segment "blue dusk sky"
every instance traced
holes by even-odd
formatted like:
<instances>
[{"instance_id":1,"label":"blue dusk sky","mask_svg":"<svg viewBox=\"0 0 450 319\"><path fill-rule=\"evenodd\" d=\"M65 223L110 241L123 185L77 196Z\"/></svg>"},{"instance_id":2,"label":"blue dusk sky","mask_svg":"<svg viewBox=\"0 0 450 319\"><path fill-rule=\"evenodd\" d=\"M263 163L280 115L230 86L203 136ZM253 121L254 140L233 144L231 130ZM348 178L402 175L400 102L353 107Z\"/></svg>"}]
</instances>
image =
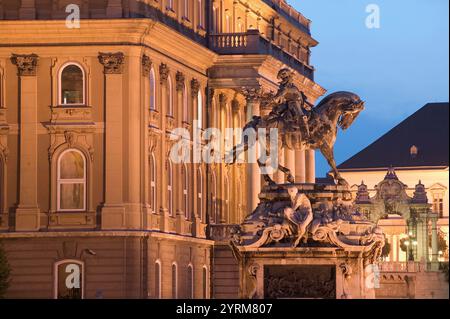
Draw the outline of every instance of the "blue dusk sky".
<instances>
[{"instance_id":1,"label":"blue dusk sky","mask_svg":"<svg viewBox=\"0 0 450 319\"><path fill-rule=\"evenodd\" d=\"M312 21L312 35L320 44L312 50L312 63L316 69L315 80L330 93L342 90L352 91L360 95L366 102L366 109L346 132L340 131L335 147L335 156L338 164L347 159L370 144L397 124L429 102L449 102L449 0L289 0L290 4ZM380 29L370 29L366 27L366 7L372 3L380 7ZM323 157L317 151L317 176L324 176L329 169Z\"/></svg>"}]
</instances>

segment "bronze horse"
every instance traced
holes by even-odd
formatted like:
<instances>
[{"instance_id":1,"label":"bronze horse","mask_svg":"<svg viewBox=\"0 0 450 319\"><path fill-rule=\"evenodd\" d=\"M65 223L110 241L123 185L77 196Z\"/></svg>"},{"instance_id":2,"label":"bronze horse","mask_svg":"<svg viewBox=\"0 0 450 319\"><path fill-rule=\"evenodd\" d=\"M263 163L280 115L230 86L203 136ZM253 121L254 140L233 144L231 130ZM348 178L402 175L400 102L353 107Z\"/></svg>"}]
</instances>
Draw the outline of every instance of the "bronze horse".
<instances>
[{"instance_id":1,"label":"bronze horse","mask_svg":"<svg viewBox=\"0 0 450 319\"><path fill-rule=\"evenodd\" d=\"M287 148L292 150L313 149L318 149L326 159L332 170L332 175L339 185L347 185L347 182L342 177L337 169L334 157L334 146L336 139L338 127L345 130L349 127L364 108L364 103L357 94L349 92L337 92L329 95L322 100L317 106L312 109L308 119L310 134L310 139L303 138L304 130L298 128L294 123L299 123L298 119L293 120L287 120L281 116L277 119L271 119L267 116L256 116L244 127L244 131L251 128L256 131L260 128L270 129L275 127L279 129L279 141L280 149ZM252 145L248 142L256 142L244 137L243 141L238 145L236 145L228 155L232 159L227 164L232 164L236 162L237 158L241 153L247 151ZM287 175L287 181L291 183L295 182L290 170L280 164L277 168ZM276 184L268 175L264 175L264 180L270 184ZM258 164L261 168L266 163L261 163L258 159ZM269 142L269 133L266 138Z\"/></svg>"}]
</instances>

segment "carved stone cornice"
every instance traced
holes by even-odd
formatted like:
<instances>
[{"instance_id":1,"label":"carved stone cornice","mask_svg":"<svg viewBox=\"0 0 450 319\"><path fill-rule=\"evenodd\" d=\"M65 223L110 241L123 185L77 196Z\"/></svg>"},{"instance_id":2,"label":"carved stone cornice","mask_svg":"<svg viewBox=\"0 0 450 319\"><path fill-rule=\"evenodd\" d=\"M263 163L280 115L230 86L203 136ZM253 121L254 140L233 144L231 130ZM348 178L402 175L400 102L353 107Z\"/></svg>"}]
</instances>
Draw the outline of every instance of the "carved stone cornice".
<instances>
[{"instance_id":1,"label":"carved stone cornice","mask_svg":"<svg viewBox=\"0 0 450 319\"><path fill-rule=\"evenodd\" d=\"M185 86L185 76L182 72L178 71L177 70L176 77L176 90L179 91L183 91Z\"/></svg>"},{"instance_id":2,"label":"carved stone cornice","mask_svg":"<svg viewBox=\"0 0 450 319\"><path fill-rule=\"evenodd\" d=\"M192 96L195 97L197 96L200 89L200 83L197 79L193 78L191 81L191 88Z\"/></svg>"},{"instance_id":3,"label":"carved stone cornice","mask_svg":"<svg viewBox=\"0 0 450 319\"><path fill-rule=\"evenodd\" d=\"M160 79L160 83L162 84L166 83L167 80L169 75L170 70L166 63L161 63L159 67Z\"/></svg>"},{"instance_id":4,"label":"carved stone cornice","mask_svg":"<svg viewBox=\"0 0 450 319\"><path fill-rule=\"evenodd\" d=\"M150 74L152 66L152 60L147 55L143 55L142 58L142 73L144 77L148 77Z\"/></svg>"},{"instance_id":5,"label":"carved stone cornice","mask_svg":"<svg viewBox=\"0 0 450 319\"><path fill-rule=\"evenodd\" d=\"M99 56L98 57L99 61L104 67L104 74L122 74L123 72L124 59L124 55L122 52L110 53L105 53L99 52Z\"/></svg>"},{"instance_id":6,"label":"carved stone cornice","mask_svg":"<svg viewBox=\"0 0 450 319\"><path fill-rule=\"evenodd\" d=\"M18 76L36 76L37 67L39 58L38 55L34 54L25 55L17 54L13 54L11 57L11 62L18 67Z\"/></svg>"}]
</instances>

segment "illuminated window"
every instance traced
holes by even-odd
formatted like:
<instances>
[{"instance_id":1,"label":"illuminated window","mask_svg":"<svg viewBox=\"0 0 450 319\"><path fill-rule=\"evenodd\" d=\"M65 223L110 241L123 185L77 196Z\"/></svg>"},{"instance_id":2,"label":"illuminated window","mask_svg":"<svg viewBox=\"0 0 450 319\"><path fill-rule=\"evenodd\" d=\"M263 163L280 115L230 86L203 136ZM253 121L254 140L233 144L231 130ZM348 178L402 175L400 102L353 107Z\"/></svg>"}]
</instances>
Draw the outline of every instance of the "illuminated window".
<instances>
[{"instance_id":1,"label":"illuminated window","mask_svg":"<svg viewBox=\"0 0 450 319\"><path fill-rule=\"evenodd\" d=\"M77 64L73 63L69 63L62 67L59 78L59 105L85 105L85 77L83 68Z\"/></svg>"},{"instance_id":2,"label":"illuminated window","mask_svg":"<svg viewBox=\"0 0 450 319\"><path fill-rule=\"evenodd\" d=\"M194 297L194 275L193 266L190 264L189 263L187 270L187 294L188 294L187 298L189 299L193 299Z\"/></svg>"},{"instance_id":3,"label":"illuminated window","mask_svg":"<svg viewBox=\"0 0 450 319\"><path fill-rule=\"evenodd\" d=\"M75 149L68 149L61 154L58 160L57 169L57 211L86 211L86 160L84 155L79 151Z\"/></svg>"},{"instance_id":4,"label":"illuminated window","mask_svg":"<svg viewBox=\"0 0 450 319\"><path fill-rule=\"evenodd\" d=\"M156 110L156 86L155 73L153 69L153 67L150 72L150 110Z\"/></svg>"},{"instance_id":5,"label":"illuminated window","mask_svg":"<svg viewBox=\"0 0 450 319\"><path fill-rule=\"evenodd\" d=\"M82 261L76 260L64 260L57 262L54 266L54 299L83 299L84 295L84 265Z\"/></svg>"},{"instance_id":6,"label":"illuminated window","mask_svg":"<svg viewBox=\"0 0 450 319\"><path fill-rule=\"evenodd\" d=\"M177 265L178 264L174 263L172 265L172 299L177 299L178 297L178 274Z\"/></svg>"},{"instance_id":7,"label":"illuminated window","mask_svg":"<svg viewBox=\"0 0 450 319\"><path fill-rule=\"evenodd\" d=\"M150 153L149 163L150 185L149 189L150 191L149 195L150 205L154 212L157 208L156 187L156 163L154 153Z\"/></svg>"},{"instance_id":8,"label":"illuminated window","mask_svg":"<svg viewBox=\"0 0 450 319\"><path fill-rule=\"evenodd\" d=\"M443 194L441 193L434 193L433 196L433 201L432 206L433 212L438 214L439 216L439 218L443 218L444 211L444 207Z\"/></svg>"},{"instance_id":9,"label":"illuminated window","mask_svg":"<svg viewBox=\"0 0 450 319\"><path fill-rule=\"evenodd\" d=\"M155 292L155 297L159 299L161 299L162 295L162 291L161 272L161 263L158 259L155 263L155 282L154 280L155 288L154 286Z\"/></svg>"}]
</instances>

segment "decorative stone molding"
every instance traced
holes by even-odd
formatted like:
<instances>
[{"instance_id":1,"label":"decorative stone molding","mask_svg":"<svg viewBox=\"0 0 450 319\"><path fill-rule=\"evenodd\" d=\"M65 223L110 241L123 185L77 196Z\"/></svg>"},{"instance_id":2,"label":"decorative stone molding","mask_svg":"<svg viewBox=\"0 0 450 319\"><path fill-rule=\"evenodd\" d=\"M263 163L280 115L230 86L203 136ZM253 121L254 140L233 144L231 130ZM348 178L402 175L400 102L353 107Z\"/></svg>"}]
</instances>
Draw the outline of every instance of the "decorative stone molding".
<instances>
[{"instance_id":1,"label":"decorative stone molding","mask_svg":"<svg viewBox=\"0 0 450 319\"><path fill-rule=\"evenodd\" d=\"M245 87L241 89L241 92L244 96L248 103L249 102L255 102L260 101L263 93L261 87L259 86L257 87Z\"/></svg>"},{"instance_id":2,"label":"decorative stone molding","mask_svg":"<svg viewBox=\"0 0 450 319\"><path fill-rule=\"evenodd\" d=\"M200 88L200 83L197 79L193 78L191 81L191 92L193 97L196 97L198 95Z\"/></svg>"},{"instance_id":3,"label":"decorative stone molding","mask_svg":"<svg viewBox=\"0 0 450 319\"><path fill-rule=\"evenodd\" d=\"M160 79L160 83L162 84L166 83L167 80L169 75L170 70L166 63L161 63L159 67Z\"/></svg>"},{"instance_id":4,"label":"decorative stone molding","mask_svg":"<svg viewBox=\"0 0 450 319\"><path fill-rule=\"evenodd\" d=\"M125 59L124 55L122 52L112 53L105 53L99 52L99 56L98 57L99 61L104 67L104 74L122 74L123 72L124 59Z\"/></svg>"},{"instance_id":5,"label":"decorative stone molding","mask_svg":"<svg viewBox=\"0 0 450 319\"><path fill-rule=\"evenodd\" d=\"M37 67L39 58L38 55L34 54L24 55L17 54L13 54L11 58L11 62L18 67L18 75L21 76L36 76Z\"/></svg>"},{"instance_id":6,"label":"decorative stone molding","mask_svg":"<svg viewBox=\"0 0 450 319\"><path fill-rule=\"evenodd\" d=\"M150 74L152 66L152 60L147 55L143 55L142 58L142 73L144 77L148 77Z\"/></svg>"},{"instance_id":7,"label":"decorative stone molding","mask_svg":"<svg viewBox=\"0 0 450 319\"><path fill-rule=\"evenodd\" d=\"M182 72L178 71L177 70L176 77L176 90L178 91L182 91L184 89L185 85L185 76Z\"/></svg>"},{"instance_id":8,"label":"decorative stone molding","mask_svg":"<svg viewBox=\"0 0 450 319\"><path fill-rule=\"evenodd\" d=\"M233 99L231 102L231 108L233 113L238 113L240 109L240 105L238 100L237 99Z\"/></svg>"},{"instance_id":9,"label":"decorative stone molding","mask_svg":"<svg viewBox=\"0 0 450 319\"><path fill-rule=\"evenodd\" d=\"M225 107L226 103L227 105L228 100L228 96L225 94L224 93L220 93L218 98L219 100L219 104L221 107Z\"/></svg>"}]
</instances>

